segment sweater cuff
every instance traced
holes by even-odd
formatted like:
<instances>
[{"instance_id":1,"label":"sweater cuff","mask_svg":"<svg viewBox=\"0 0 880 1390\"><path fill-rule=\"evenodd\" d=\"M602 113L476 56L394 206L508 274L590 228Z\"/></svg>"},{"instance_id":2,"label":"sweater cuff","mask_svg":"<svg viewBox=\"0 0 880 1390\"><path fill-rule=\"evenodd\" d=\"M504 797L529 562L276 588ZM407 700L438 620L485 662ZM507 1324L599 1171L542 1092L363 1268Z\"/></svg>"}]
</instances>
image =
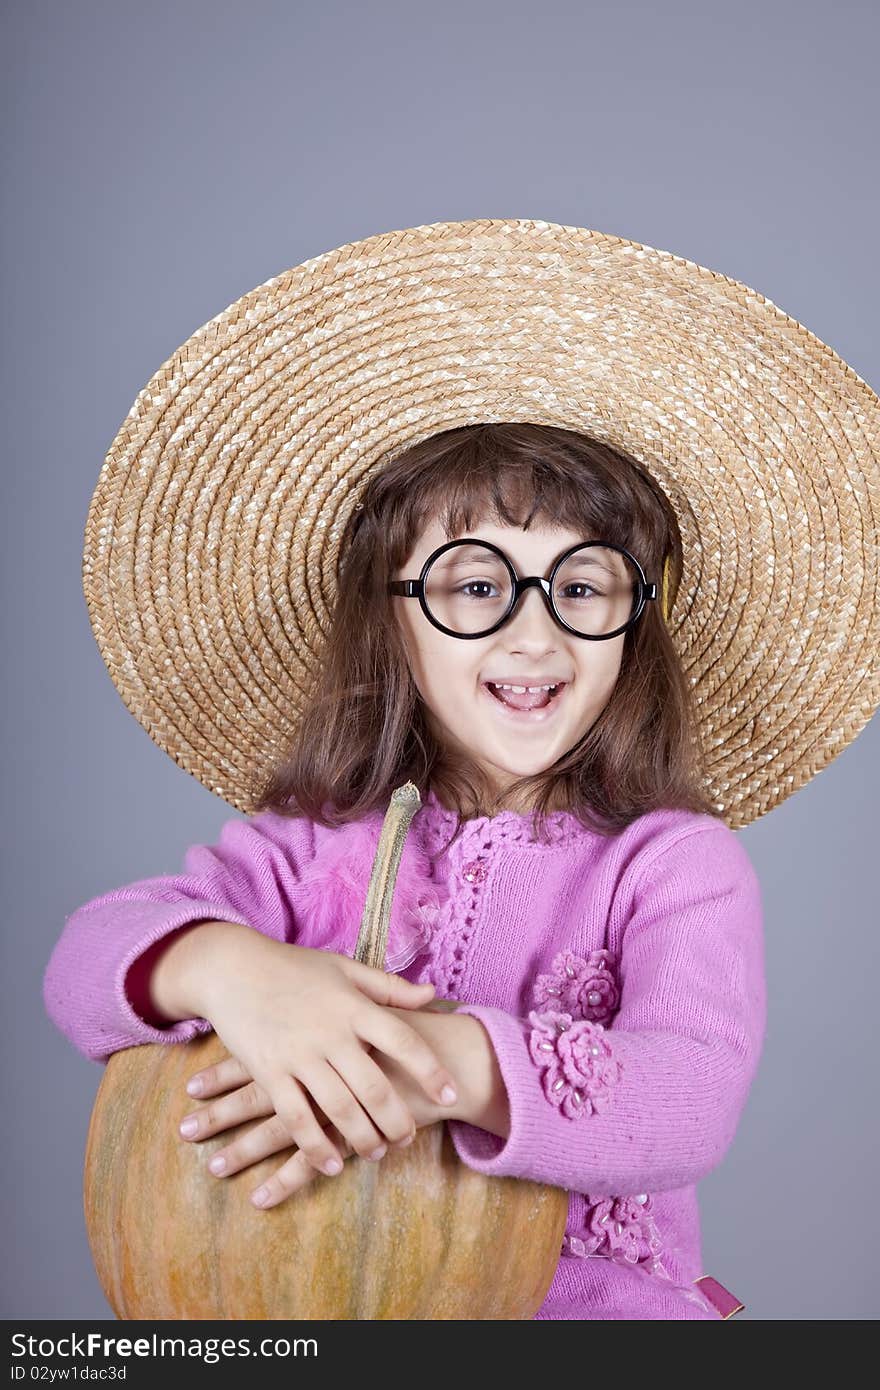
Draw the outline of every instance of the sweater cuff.
<instances>
[{"instance_id":1,"label":"sweater cuff","mask_svg":"<svg viewBox=\"0 0 880 1390\"><path fill-rule=\"evenodd\" d=\"M206 1018L183 1019L160 1028L152 1025L134 1009L126 988L126 977L133 964L153 946L182 927L204 921L224 921L241 925L241 916L222 904L191 901L173 906L154 904L146 906L139 915L141 931L137 940L123 955L114 979L113 995L118 1013L119 1037L129 1037L129 1046L133 1035L137 1042L184 1042L212 1030L213 1026Z\"/></svg>"},{"instance_id":2,"label":"sweater cuff","mask_svg":"<svg viewBox=\"0 0 880 1390\"><path fill-rule=\"evenodd\" d=\"M115 1051L142 1044L186 1042L213 1030L213 1025L204 1017L181 1020L160 1029L146 1021L133 1007L126 990L126 976L133 963L155 943L184 926L204 920L220 920L241 924L241 916L222 903L191 900L178 904L128 903L125 920L120 919L118 905L105 907L108 930L105 936L96 932L94 940L98 948L104 939L107 947L107 986L100 1000L86 1001L94 1018L92 1026L78 1043L88 1057L105 1065ZM112 958L119 949L119 936L125 934L130 942L117 958ZM52 999L56 1013L65 1007L70 1012L72 1004ZM63 975L57 970L52 980L56 989ZM100 979L99 961L95 968L96 978Z\"/></svg>"},{"instance_id":3,"label":"sweater cuff","mask_svg":"<svg viewBox=\"0 0 880 1390\"><path fill-rule=\"evenodd\" d=\"M568 1015L531 1013L525 1020L497 1008L467 1003L459 1006L456 1012L477 1018L488 1032L507 1093L511 1126L506 1139L461 1120L447 1121L458 1157L473 1169L489 1175L521 1177L543 1163L538 1156L548 1120L548 1101L558 1114L575 1121L608 1108L621 1070L600 1025L583 1020L572 1022Z\"/></svg>"}]
</instances>

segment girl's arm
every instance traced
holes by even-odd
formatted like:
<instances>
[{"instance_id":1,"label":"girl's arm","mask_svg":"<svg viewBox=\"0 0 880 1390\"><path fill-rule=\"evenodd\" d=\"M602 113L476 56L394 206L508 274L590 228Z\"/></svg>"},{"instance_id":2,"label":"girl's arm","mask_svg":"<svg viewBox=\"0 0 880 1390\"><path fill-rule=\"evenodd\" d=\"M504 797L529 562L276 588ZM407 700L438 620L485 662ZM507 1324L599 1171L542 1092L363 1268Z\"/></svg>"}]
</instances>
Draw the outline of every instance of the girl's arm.
<instances>
[{"instance_id":1,"label":"girl's arm","mask_svg":"<svg viewBox=\"0 0 880 1390\"><path fill-rule=\"evenodd\" d=\"M184 954L197 970L205 968L218 943L220 925L236 924L240 930L257 930L280 941L299 940L298 905L302 896L301 870L315 858L314 825L308 818L288 818L268 812L243 820L231 819L224 824L217 845L192 845L186 852L183 873L145 879L90 900L69 915L44 972L43 995L47 1015L85 1057L105 1064L116 1050L144 1043L186 1041L212 1030L207 1019L193 1015L163 1023L160 1003L164 1000L177 1012L177 965ZM159 978L160 999L153 994L152 968L163 970ZM196 928L181 934L182 927Z\"/></svg>"},{"instance_id":2,"label":"girl's arm","mask_svg":"<svg viewBox=\"0 0 880 1390\"><path fill-rule=\"evenodd\" d=\"M720 1163L732 1142L761 1056L766 1018L762 913L759 881L735 833L720 821L676 834L644 867L621 947L621 1006L610 1028L575 1019L561 1033L553 1012L516 1017L497 1008L464 1002L454 1016L478 1019L492 1045L509 1105L508 1133L453 1119L449 1130L460 1159L482 1173L531 1179L600 1197L676 1188L696 1183ZM489 1114L499 1114L495 1079L483 1096Z\"/></svg>"},{"instance_id":3,"label":"girl's arm","mask_svg":"<svg viewBox=\"0 0 880 1390\"><path fill-rule=\"evenodd\" d=\"M507 1089L491 1036L482 1022L466 1013L457 1013L453 1026L460 1031L451 1051L459 1063L454 1076L466 1078L468 1082L463 1089L455 1117L506 1141L510 1134L511 1116Z\"/></svg>"}]
</instances>

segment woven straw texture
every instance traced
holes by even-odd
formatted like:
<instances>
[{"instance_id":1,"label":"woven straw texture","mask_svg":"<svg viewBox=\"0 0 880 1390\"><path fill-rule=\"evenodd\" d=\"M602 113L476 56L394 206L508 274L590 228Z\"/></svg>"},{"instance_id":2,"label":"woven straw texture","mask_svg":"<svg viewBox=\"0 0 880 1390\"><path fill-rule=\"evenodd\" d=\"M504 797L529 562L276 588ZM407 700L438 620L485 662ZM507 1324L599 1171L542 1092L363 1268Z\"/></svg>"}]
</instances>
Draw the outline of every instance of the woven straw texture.
<instances>
[{"instance_id":1,"label":"woven straw texture","mask_svg":"<svg viewBox=\"0 0 880 1390\"><path fill-rule=\"evenodd\" d=\"M256 787L290 740L332 616L341 533L370 473L410 445L446 428L484 421L532 421L590 433L632 453L664 488L678 515L686 565L668 622L694 691L709 762L707 783L719 815L734 829L754 821L810 780L858 734L880 703L878 652L878 516L880 512L880 399L835 352L756 290L676 255L593 230L530 220L480 220L426 225L366 238L312 258L257 287L201 327L164 363L140 392L107 453L85 524L83 583L93 631L107 668L128 709L176 763L241 812L251 811Z\"/></svg>"}]
</instances>

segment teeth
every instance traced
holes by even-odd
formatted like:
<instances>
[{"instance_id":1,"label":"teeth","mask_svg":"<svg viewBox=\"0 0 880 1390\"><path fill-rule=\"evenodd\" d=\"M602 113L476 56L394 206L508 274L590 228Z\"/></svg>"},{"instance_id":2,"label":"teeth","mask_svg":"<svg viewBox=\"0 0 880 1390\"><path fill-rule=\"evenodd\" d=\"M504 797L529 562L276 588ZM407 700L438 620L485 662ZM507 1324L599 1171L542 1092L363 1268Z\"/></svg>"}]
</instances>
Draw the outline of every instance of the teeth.
<instances>
[{"instance_id":1,"label":"teeth","mask_svg":"<svg viewBox=\"0 0 880 1390\"><path fill-rule=\"evenodd\" d=\"M533 692L539 690L543 690L548 691L557 689L557 685L525 686L493 683L497 689L505 689L510 690L515 693L524 693L527 691Z\"/></svg>"}]
</instances>

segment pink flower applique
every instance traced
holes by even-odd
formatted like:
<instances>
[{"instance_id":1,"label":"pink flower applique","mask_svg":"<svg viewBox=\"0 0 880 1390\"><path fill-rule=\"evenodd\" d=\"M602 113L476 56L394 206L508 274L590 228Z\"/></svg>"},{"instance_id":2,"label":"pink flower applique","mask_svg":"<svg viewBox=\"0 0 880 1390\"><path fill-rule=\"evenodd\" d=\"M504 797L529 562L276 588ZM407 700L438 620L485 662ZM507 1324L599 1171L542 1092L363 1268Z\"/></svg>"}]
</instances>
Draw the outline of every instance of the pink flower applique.
<instances>
[{"instance_id":1,"label":"pink flower applique","mask_svg":"<svg viewBox=\"0 0 880 1390\"><path fill-rule=\"evenodd\" d=\"M569 1013L552 1011L542 1013L532 1010L527 1017L532 1029L529 1040L530 1057L542 1071L542 1083L546 1098L568 1118L573 1119L605 1110L610 1103L613 1089L622 1075L622 1066L614 1056L603 1025L586 1020L574 1021Z\"/></svg>"},{"instance_id":2,"label":"pink flower applique","mask_svg":"<svg viewBox=\"0 0 880 1390\"><path fill-rule=\"evenodd\" d=\"M593 1256L606 1257L621 1263L647 1265L655 1272L662 1273L659 1258L662 1244L652 1213L653 1204L650 1194L643 1193L636 1196L603 1198L590 1205L586 1214L583 1235L565 1235L562 1248L574 1255L587 1258Z\"/></svg>"},{"instance_id":3,"label":"pink flower applique","mask_svg":"<svg viewBox=\"0 0 880 1390\"><path fill-rule=\"evenodd\" d=\"M533 987L533 1007L538 1010L547 1009L568 1012L573 1018L606 1024L620 1004L620 993L614 970L616 959L613 952L601 948L585 958L566 950L559 952L552 960L549 973L538 975Z\"/></svg>"}]
</instances>

